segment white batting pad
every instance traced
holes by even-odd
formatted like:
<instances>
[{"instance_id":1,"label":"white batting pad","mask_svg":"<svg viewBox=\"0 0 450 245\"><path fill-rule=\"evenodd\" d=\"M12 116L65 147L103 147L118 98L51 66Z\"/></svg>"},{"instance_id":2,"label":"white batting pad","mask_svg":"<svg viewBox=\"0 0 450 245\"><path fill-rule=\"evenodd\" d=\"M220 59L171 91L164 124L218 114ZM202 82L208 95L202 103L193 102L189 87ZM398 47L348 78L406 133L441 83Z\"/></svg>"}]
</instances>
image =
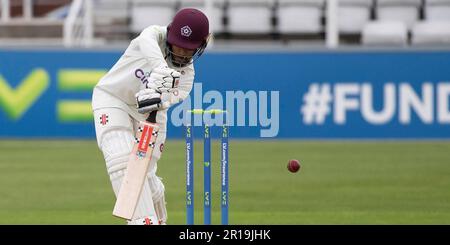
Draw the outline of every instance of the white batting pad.
<instances>
[{"instance_id":1,"label":"white batting pad","mask_svg":"<svg viewBox=\"0 0 450 245\"><path fill-rule=\"evenodd\" d=\"M162 179L157 176L153 174L150 173L147 175L148 179L148 183L152 191L154 207L159 219L161 220L162 224L166 223L168 217L166 208L165 195L165 188L162 182Z\"/></svg>"}]
</instances>

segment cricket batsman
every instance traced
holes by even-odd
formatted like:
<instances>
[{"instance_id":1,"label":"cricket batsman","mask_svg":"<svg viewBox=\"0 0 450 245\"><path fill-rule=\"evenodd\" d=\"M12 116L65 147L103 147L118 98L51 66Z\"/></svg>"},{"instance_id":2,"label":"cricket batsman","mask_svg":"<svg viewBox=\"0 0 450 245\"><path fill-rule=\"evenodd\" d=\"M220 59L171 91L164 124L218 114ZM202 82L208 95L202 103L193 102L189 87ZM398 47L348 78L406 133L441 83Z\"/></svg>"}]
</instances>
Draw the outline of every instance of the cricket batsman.
<instances>
[{"instance_id":1,"label":"cricket batsman","mask_svg":"<svg viewBox=\"0 0 450 245\"><path fill-rule=\"evenodd\" d=\"M164 186L161 180L156 174L158 161L164 148L168 118L167 112L170 107L184 100L192 89L195 74L193 62L201 56L207 45L210 36L208 19L201 11L191 8L187 8L179 11L168 26L160 26L152 25L143 30L138 37L132 40L129 46L117 62L106 75L102 77L94 89L92 103L95 122L96 137L98 145L103 154L114 193L117 197L127 167L127 163L135 141L135 134L139 121L144 121L152 111L157 110L156 122L160 128L147 173L147 181L143 184L142 192L132 219L128 224L144 224L148 223L150 205L154 205L154 209L161 224L166 224L167 216L166 205L164 195ZM154 98L161 98L161 103L149 104L142 108L137 108L138 103Z\"/></svg>"}]
</instances>

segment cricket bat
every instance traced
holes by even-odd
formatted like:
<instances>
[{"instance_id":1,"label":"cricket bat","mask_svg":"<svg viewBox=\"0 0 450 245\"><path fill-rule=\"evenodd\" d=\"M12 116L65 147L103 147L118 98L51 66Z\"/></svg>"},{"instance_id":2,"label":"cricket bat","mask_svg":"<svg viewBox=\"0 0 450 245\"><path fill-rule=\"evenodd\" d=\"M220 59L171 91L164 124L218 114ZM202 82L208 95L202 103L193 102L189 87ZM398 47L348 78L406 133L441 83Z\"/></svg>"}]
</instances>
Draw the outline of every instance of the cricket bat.
<instances>
[{"instance_id":1,"label":"cricket bat","mask_svg":"<svg viewBox=\"0 0 450 245\"><path fill-rule=\"evenodd\" d=\"M135 211L137 203L138 203L144 182L147 177L147 172L158 133L159 127L156 123L156 115L157 111L152 111L146 121L140 123L135 136L136 142L130 155L127 167L127 171L122 182L113 212L113 215L120 218L131 220ZM138 107L142 107L147 106L144 104L142 105L138 105ZM158 222L156 219L154 222Z\"/></svg>"}]
</instances>

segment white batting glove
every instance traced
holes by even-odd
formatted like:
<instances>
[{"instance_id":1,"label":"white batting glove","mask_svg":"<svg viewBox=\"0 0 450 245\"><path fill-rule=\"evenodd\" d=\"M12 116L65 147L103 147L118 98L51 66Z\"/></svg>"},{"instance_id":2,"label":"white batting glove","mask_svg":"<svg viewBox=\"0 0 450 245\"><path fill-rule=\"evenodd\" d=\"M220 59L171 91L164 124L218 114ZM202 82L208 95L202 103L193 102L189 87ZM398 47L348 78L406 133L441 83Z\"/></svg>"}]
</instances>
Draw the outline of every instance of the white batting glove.
<instances>
[{"instance_id":1,"label":"white batting glove","mask_svg":"<svg viewBox=\"0 0 450 245\"><path fill-rule=\"evenodd\" d=\"M156 110L162 110L167 109L170 105L169 101L163 101L166 100L165 97L160 95L162 94L153 89L144 89L135 94L137 102L138 112L143 114Z\"/></svg>"},{"instance_id":2,"label":"white batting glove","mask_svg":"<svg viewBox=\"0 0 450 245\"><path fill-rule=\"evenodd\" d=\"M156 68L152 71L148 80L147 88L153 89L160 93L169 92L178 87L179 82L181 74L177 71L166 66L162 66L157 68Z\"/></svg>"}]
</instances>

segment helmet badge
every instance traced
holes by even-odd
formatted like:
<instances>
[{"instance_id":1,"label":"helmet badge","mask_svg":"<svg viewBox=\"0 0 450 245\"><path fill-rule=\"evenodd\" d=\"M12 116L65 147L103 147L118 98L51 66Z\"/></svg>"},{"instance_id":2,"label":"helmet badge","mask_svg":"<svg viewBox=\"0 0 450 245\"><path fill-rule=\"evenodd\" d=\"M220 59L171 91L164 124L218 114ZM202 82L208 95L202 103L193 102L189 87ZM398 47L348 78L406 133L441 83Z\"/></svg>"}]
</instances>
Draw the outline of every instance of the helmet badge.
<instances>
[{"instance_id":1,"label":"helmet badge","mask_svg":"<svg viewBox=\"0 0 450 245\"><path fill-rule=\"evenodd\" d=\"M192 31L190 27L186 25L187 26L183 26L181 29L181 35L187 37L189 37L192 33Z\"/></svg>"}]
</instances>

